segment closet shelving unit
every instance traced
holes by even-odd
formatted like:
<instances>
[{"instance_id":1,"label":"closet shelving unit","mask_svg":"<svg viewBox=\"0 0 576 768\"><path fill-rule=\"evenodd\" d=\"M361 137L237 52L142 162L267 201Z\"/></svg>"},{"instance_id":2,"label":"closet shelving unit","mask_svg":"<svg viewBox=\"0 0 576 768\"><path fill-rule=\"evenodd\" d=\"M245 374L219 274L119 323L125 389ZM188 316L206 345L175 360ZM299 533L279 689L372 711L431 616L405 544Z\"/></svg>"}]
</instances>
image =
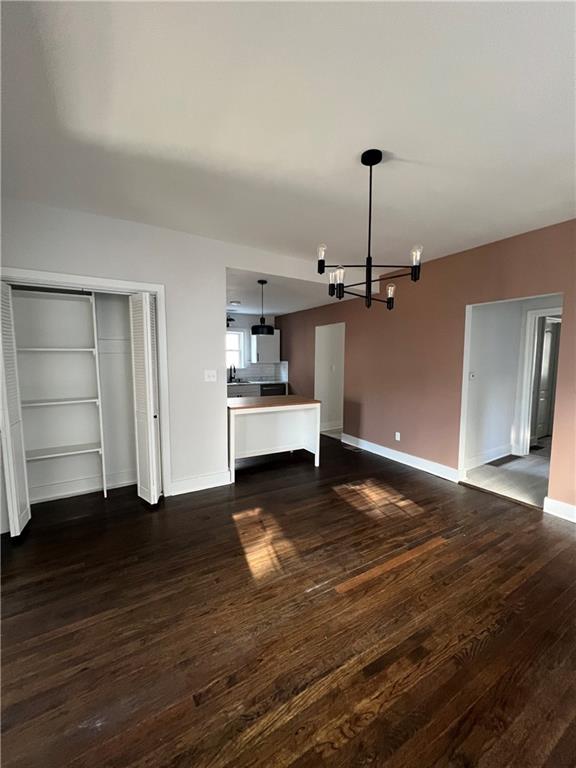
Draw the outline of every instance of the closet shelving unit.
<instances>
[{"instance_id":1,"label":"closet shelving unit","mask_svg":"<svg viewBox=\"0 0 576 768\"><path fill-rule=\"evenodd\" d=\"M31 463L52 459L64 461L69 457L85 454L100 454L103 492L107 496L106 481L95 299L93 293L39 291L20 291L15 299L15 328L20 379L23 394L21 404L23 410L25 441L25 454L30 479ZM67 434L81 432L86 427L86 441L65 442ZM96 408L96 425L91 414L84 413L80 418L78 408ZM57 413L46 416L46 412L55 408ZM86 355L91 356L91 364L86 362ZM76 479L72 475L64 482ZM25 396L31 391L34 396Z\"/></svg>"}]
</instances>

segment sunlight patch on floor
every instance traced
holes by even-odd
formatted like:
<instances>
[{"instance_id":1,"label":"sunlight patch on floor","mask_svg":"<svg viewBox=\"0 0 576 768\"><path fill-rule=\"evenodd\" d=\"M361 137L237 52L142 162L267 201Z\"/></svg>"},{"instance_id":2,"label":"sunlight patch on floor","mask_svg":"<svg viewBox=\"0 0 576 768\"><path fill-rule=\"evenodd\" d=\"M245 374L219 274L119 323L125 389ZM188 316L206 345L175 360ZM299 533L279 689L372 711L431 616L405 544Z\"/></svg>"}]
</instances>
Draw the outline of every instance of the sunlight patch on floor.
<instances>
[{"instance_id":1,"label":"sunlight patch on floor","mask_svg":"<svg viewBox=\"0 0 576 768\"><path fill-rule=\"evenodd\" d=\"M297 557L297 552L293 545L285 536L281 528L273 516L267 514L259 507L233 514L233 518L249 569L255 581L261 581L285 572L283 565Z\"/></svg>"},{"instance_id":2,"label":"sunlight patch on floor","mask_svg":"<svg viewBox=\"0 0 576 768\"><path fill-rule=\"evenodd\" d=\"M332 489L347 503L374 521L380 521L396 514L396 510L390 508L390 505L402 506L409 515L414 507L417 511L421 510L415 503L405 497L395 489L383 482L370 478L366 480L351 482L336 486Z\"/></svg>"}]
</instances>

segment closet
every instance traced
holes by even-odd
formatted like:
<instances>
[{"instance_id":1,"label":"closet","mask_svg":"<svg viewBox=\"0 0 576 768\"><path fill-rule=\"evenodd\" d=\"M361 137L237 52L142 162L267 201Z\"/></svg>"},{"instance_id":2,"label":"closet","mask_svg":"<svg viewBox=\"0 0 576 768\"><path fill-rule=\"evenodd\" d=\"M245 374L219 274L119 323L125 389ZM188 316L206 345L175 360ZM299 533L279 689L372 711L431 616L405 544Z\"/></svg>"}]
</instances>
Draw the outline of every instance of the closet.
<instances>
[{"instance_id":1,"label":"closet","mask_svg":"<svg viewBox=\"0 0 576 768\"><path fill-rule=\"evenodd\" d=\"M11 533L18 536L30 516L30 504L100 490L106 498L109 487L136 484L140 496L150 503L156 503L161 492L155 306L153 294L124 295L13 286L2 283L2 370L4 382L2 402L2 452Z\"/></svg>"}]
</instances>

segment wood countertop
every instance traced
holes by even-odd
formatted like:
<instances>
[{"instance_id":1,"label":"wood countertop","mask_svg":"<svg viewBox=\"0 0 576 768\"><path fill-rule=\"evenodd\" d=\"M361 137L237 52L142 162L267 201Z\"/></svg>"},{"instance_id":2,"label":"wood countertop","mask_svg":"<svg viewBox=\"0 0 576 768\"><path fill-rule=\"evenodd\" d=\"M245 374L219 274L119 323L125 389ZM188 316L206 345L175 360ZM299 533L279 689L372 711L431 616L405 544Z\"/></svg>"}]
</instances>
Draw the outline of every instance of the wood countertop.
<instances>
[{"instance_id":1,"label":"wood countertop","mask_svg":"<svg viewBox=\"0 0 576 768\"><path fill-rule=\"evenodd\" d=\"M307 405L319 405L321 401L293 395L286 395L283 396L245 397L233 397L227 399L227 407L231 410L254 408L300 407Z\"/></svg>"}]
</instances>

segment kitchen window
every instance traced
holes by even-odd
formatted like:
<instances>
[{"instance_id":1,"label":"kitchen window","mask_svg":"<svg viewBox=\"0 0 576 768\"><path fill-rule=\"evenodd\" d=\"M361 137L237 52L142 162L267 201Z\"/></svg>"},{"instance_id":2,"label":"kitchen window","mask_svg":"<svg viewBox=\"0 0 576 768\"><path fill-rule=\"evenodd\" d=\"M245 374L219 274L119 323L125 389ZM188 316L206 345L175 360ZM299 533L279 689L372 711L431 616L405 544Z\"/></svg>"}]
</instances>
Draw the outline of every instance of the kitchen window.
<instances>
[{"instance_id":1,"label":"kitchen window","mask_svg":"<svg viewBox=\"0 0 576 768\"><path fill-rule=\"evenodd\" d=\"M237 368L241 368L244 367L244 335L243 331L226 331L226 366L229 367L233 365Z\"/></svg>"}]
</instances>

